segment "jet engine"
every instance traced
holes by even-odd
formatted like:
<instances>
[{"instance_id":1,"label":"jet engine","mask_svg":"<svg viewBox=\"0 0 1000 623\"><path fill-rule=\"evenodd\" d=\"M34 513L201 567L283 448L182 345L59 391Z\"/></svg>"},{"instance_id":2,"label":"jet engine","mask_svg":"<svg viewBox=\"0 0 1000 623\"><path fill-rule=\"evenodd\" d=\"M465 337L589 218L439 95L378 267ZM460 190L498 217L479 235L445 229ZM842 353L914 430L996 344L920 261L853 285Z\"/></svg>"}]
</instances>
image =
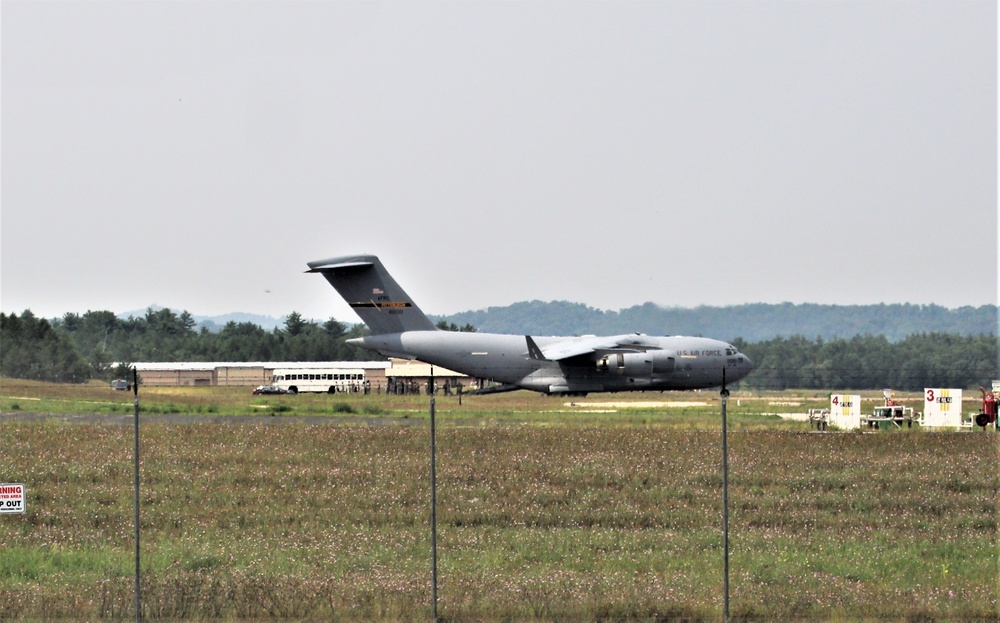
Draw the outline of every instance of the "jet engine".
<instances>
[{"instance_id":1,"label":"jet engine","mask_svg":"<svg viewBox=\"0 0 1000 623\"><path fill-rule=\"evenodd\" d=\"M660 350L661 351L650 351L645 354L652 357L653 369L653 373L665 374L674 372L676 360L672 353Z\"/></svg>"},{"instance_id":2,"label":"jet engine","mask_svg":"<svg viewBox=\"0 0 1000 623\"><path fill-rule=\"evenodd\" d=\"M623 376L638 377L648 376L652 374L664 374L674 372L675 360L671 353L664 351L648 351L641 352L610 353L598 360L598 369Z\"/></svg>"}]
</instances>

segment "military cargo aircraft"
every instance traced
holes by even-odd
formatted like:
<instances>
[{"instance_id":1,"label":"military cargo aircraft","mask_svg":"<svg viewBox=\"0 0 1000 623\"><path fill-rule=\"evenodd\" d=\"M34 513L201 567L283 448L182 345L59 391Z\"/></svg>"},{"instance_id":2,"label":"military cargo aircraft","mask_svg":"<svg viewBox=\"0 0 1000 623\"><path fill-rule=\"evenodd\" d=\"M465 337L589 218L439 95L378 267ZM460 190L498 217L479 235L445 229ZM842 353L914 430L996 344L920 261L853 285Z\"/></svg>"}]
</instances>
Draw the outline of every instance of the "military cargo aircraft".
<instances>
[{"instance_id":1,"label":"military cargo aircraft","mask_svg":"<svg viewBox=\"0 0 1000 623\"><path fill-rule=\"evenodd\" d=\"M418 360L495 383L472 393L491 393L524 389L555 395L585 395L590 392L685 390L715 387L738 381L752 372L752 361L730 344L709 338L673 336L665 337L631 334L601 337L597 336L553 337L444 331L437 328L390 275L375 255L356 255L308 262L309 273L321 273L372 331L370 336L348 340L352 344L390 356Z\"/></svg>"}]
</instances>

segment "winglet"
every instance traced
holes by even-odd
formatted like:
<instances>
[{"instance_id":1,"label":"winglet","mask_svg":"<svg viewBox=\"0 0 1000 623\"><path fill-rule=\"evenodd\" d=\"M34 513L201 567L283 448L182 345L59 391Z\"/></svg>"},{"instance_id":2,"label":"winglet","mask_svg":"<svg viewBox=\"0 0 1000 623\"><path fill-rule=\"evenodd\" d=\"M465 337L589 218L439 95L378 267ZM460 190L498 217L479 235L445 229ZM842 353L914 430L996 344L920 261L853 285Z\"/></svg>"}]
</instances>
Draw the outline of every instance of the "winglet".
<instances>
[{"instance_id":1,"label":"winglet","mask_svg":"<svg viewBox=\"0 0 1000 623\"><path fill-rule=\"evenodd\" d=\"M537 360L546 360L545 356L535 342L530 336L525 336L528 350L528 355L530 359Z\"/></svg>"}]
</instances>

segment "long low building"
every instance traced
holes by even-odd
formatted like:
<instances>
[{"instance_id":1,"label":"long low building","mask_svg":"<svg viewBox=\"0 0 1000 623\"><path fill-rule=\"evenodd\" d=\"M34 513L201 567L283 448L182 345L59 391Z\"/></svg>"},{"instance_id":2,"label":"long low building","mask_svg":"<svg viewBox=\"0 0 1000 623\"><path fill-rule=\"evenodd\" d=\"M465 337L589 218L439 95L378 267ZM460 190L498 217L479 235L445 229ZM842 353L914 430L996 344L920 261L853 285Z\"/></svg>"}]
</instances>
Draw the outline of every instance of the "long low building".
<instances>
[{"instance_id":1,"label":"long low building","mask_svg":"<svg viewBox=\"0 0 1000 623\"><path fill-rule=\"evenodd\" d=\"M275 369L296 369L305 371L319 369L339 368L344 369L365 369L366 376L373 384L380 382L385 383L387 370L392 367L391 362L384 362L137 362L132 364L140 374L142 384L150 386L255 386L269 384Z\"/></svg>"},{"instance_id":2,"label":"long low building","mask_svg":"<svg viewBox=\"0 0 1000 623\"><path fill-rule=\"evenodd\" d=\"M137 362L132 364L137 370L144 386L255 386L269 384L275 370L301 370L306 374L309 370L324 369L341 369L364 370L366 379L374 389L388 387L391 382L404 381L425 384L431 375L454 386L461 384L467 388L472 380L465 375L428 364L402 359L393 359L389 361L339 362Z\"/></svg>"}]
</instances>

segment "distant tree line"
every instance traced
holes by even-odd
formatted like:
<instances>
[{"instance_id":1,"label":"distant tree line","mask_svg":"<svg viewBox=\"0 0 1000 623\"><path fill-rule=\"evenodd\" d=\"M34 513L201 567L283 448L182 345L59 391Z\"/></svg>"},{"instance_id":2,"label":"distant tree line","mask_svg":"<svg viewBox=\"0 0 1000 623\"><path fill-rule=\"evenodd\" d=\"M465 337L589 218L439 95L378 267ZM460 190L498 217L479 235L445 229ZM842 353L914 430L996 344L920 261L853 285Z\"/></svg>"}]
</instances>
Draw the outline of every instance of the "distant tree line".
<instances>
[{"instance_id":1,"label":"distant tree line","mask_svg":"<svg viewBox=\"0 0 1000 623\"><path fill-rule=\"evenodd\" d=\"M676 335L707 336L728 341L739 338L752 342L762 342L776 337L797 335L828 340L836 338L849 339L858 335L882 335L893 343L919 333L945 333L962 335L997 334L998 320L998 305L969 306L951 309L936 305L892 304L864 305L776 304L759 303L719 307L673 308L647 303L616 311L603 311L582 304L563 301L531 301L483 310L462 312L444 317L448 322L473 325L484 332L542 335L577 335L586 334L609 335L639 332L651 335Z\"/></svg>"},{"instance_id":2,"label":"distant tree line","mask_svg":"<svg viewBox=\"0 0 1000 623\"><path fill-rule=\"evenodd\" d=\"M111 378L113 362L240 361L366 361L382 359L375 353L346 344L346 340L368 334L364 325L348 326L332 318L322 324L304 319L298 312L289 313L282 327L267 331L250 322L229 322L218 332L198 328L188 311L177 314L169 309L147 310L144 317L117 318L111 311L89 311L82 315L69 313L56 320L38 319L28 309L21 314L0 315L0 375L61 382L83 382L92 378ZM761 341L732 340L735 345L755 362L756 370L740 384L747 389L878 389L921 390L925 387L976 388L1000 377L998 358L1000 340L993 334L968 335L938 332L914 334L895 342L880 334L841 338L777 337ZM443 330L476 331L471 323L460 326L442 319L436 325Z\"/></svg>"},{"instance_id":3,"label":"distant tree line","mask_svg":"<svg viewBox=\"0 0 1000 623\"><path fill-rule=\"evenodd\" d=\"M20 316L13 314L8 316L0 312L0 375L11 377L59 382L80 383L90 379L93 371L80 355L69 336L53 327L47 320L37 318L27 309Z\"/></svg>"},{"instance_id":4,"label":"distant tree line","mask_svg":"<svg viewBox=\"0 0 1000 623\"><path fill-rule=\"evenodd\" d=\"M923 333L910 336L899 342L891 342L884 336L857 336L849 339L811 340L800 336L780 337L756 343L735 339L732 343L755 362L754 373L742 381L748 388L780 390L790 388L815 389L893 389L919 391L927 387L975 388L980 385L989 388L991 380L1000 378L1000 339L993 335L964 336L946 333Z\"/></svg>"},{"instance_id":5,"label":"distant tree line","mask_svg":"<svg viewBox=\"0 0 1000 623\"><path fill-rule=\"evenodd\" d=\"M80 382L93 378L106 378L114 373L112 366L115 362L240 361L328 361L381 359L376 353L346 344L346 340L368 334L363 324L350 328L332 318L321 324L306 320L297 312L289 313L282 327L269 332L250 322L229 322L217 332L196 328L196 323L187 311L177 314L165 307L156 311L149 309L143 317L118 318L112 311L89 311L84 314L67 313L60 319L52 321L36 318L29 309L20 315L0 313L0 374L11 377L55 381Z\"/></svg>"}]
</instances>

